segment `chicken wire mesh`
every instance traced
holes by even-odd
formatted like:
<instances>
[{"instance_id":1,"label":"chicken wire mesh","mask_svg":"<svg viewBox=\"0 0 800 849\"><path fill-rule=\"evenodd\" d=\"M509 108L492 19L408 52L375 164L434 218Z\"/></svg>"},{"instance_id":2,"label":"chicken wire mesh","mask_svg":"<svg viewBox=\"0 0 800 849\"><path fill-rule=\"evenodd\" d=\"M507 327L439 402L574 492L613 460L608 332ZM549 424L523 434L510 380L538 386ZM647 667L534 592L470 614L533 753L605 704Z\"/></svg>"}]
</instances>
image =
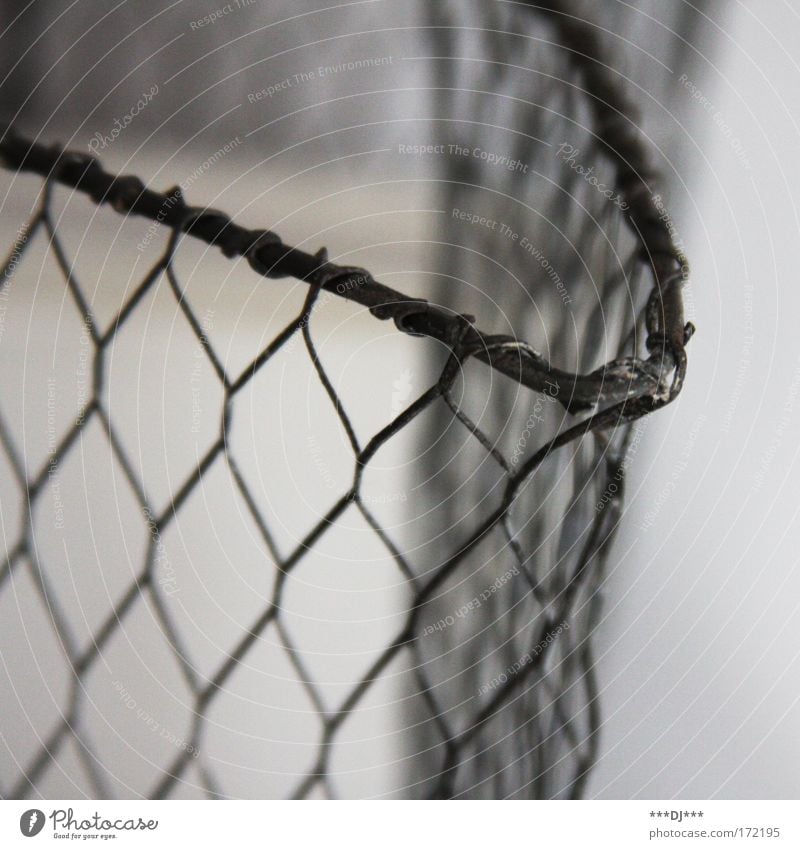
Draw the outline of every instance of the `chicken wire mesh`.
<instances>
[{"instance_id":1,"label":"chicken wire mesh","mask_svg":"<svg viewBox=\"0 0 800 849\"><path fill-rule=\"evenodd\" d=\"M30 642L29 628L48 630L63 676L39 694L50 710L2 730L8 752L1 791L7 796L46 795L49 774L74 770L76 791L90 795L353 796L345 777L364 768L336 758L342 749L370 752L388 735L397 737L390 757L382 750L380 769L393 775L392 794L416 797L581 797L596 753L600 717L591 638L609 546L621 516L625 469L637 444L630 423L674 399L683 383L690 326L683 323L680 291L687 271L655 187L651 155L636 129L636 113L604 57L596 30L547 3L535 15L515 9L506 24L537 20L536 74L507 62L487 63L487 94L501 90L514 101L514 126L479 126L469 138L472 150L508 151L495 183L458 151L448 159L448 238L453 258L430 301L408 297L376 281L368 271L287 246L270 230L247 230L216 210L189 206L179 188L160 194L133 177L114 177L93 157L32 143L8 129L0 146L5 167L44 178L35 210L19 227L1 282L18 290L26 263L38 263L32 286L64 289L50 332L60 334L68 311L79 324L80 384L76 414L65 424L44 404L48 451L37 467L18 426L26 409L0 407L0 440L21 500L17 528L3 516L7 552L0 588L7 615L4 644ZM182 326L218 384L219 428L157 504L137 456L148 450L115 415L110 366L117 342L160 290L174 299ZM284 544L290 500L265 496L231 433L247 414L239 400L256 386L266 405L248 411L279 420L286 415L278 385L258 384L264 373L285 370L289 358L297 383L315 383L337 424L339 452L348 456L352 478L317 516L300 513L305 527ZM350 415L341 380L315 338L319 314L336 297L427 340L428 389L415 397L409 375L392 373L392 420L369 433ZM218 337L180 279L179 256L197 239L270 279L293 277L307 284L300 309L244 366L232 372ZM145 274L109 259L108 286L124 279L125 302L102 320L74 262L56 195L66 189L125 215L123 228L137 216L171 232L165 251ZM169 561L166 539L213 486L235 501L257 543L242 574L201 547L183 572ZM119 523L126 556L75 564L47 540L63 521L59 477L70 462L107 467L115 497L76 505L92 539L98 522ZM369 645L330 687L324 671L335 664L333 641L345 626L363 640L352 604L358 581L375 590L355 602L362 619L381 618L394 626L383 646ZM214 646L202 637L221 610L189 609L192 583L221 606L239 580L250 618L232 622ZM453 302L451 281L510 274L524 294L520 304L497 303L486 285L469 305ZM382 489L370 477L380 453L405 436L399 464L385 464L413 497L391 501L401 487ZM522 311L531 328L523 334L482 329L464 309L487 315L485 297L499 314ZM394 571L375 585L374 569L344 567L376 541ZM172 707L150 715L133 667L145 669ZM123 738L101 703L135 715L149 742ZM337 553L326 552L326 593L302 569L337 533ZM441 114L465 122L456 79L443 80ZM328 488L332 458L310 436L304 451ZM247 737L253 752L231 779L231 736ZM242 533L221 516L213 531L223 552L226 534ZM133 778L112 781L124 758L139 762ZM138 530L146 540L137 569L128 536ZM534 203L520 204L507 190L514 175ZM320 635L312 646L298 619L313 618ZM456 31L447 52L470 61ZM503 197L483 216L478 193ZM399 717L391 733L376 717L390 709ZM555 362L538 351L542 339L560 358ZM270 425L259 420L250 424L264 441ZM79 234L78 247L93 236L91 223ZM32 653L25 675L45 662ZM125 511L116 492L128 491ZM308 596L305 614L295 599Z\"/></svg>"},{"instance_id":2,"label":"chicken wire mesh","mask_svg":"<svg viewBox=\"0 0 800 849\"><path fill-rule=\"evenodd\" d=\"M649 291L649 263L668 288L689 276L685 260L668 241L670 219L652 185L652 157L634 140L639 118L630 97L632 66L624 37L605 45L614 9L547 3L554 16L537 4L540 26L531 31L529 9L503 4L494 8L480 34L448 26L454 7L435 7L432 23L446 31L436 81L443 91L436 114L456 122L473 113L486 117L471 133L470 155L450 158L446 193L447 241L454 245L436 300L478 313L547 348L548 360L577 373L591 373L609 359L623 362L655 327L641 316ZM555 641L530 684L521 685L504 708L484 716L474 744L458 754L459 772L448 792L471 798L581 797L599 746L599 694L591 634L600 624L606 550L621 514L624 470L638 450L643 430L618 426L607 441L602 428L545 460L516 494L506 535L471 562L474 578L465 589L458 575L432 618L444 623L493 581L481 567L483 556L499 574L516 574L522 562L529 573L527 593L515 579L483 599L482 616L458 619L431 643L421 643L443 714L457 727L471 728L476 707L465 695L484 695L531 662L532 649L571 621L573 626ZM445 479L436 492L466 491L466 504L479 504L540 445L547 445L580 419L558 413L547 393L530 399L513 384L495 381L489 372L473 368L458 401L490 436L489 443L508 463L501 472L486 466L466 483L447 441L437 440L435 465ZM464 533L463 502L451 500L441 527L459 530L445 534L439 556ZM486 151L505 153L504 168L485 169L480 158ZM674 60L674 42L651 39L670 61ZM684 329L677 313L663 324ZM491 282L470 286L452 284L476 279Z\"/></svg>"}]
</instances>

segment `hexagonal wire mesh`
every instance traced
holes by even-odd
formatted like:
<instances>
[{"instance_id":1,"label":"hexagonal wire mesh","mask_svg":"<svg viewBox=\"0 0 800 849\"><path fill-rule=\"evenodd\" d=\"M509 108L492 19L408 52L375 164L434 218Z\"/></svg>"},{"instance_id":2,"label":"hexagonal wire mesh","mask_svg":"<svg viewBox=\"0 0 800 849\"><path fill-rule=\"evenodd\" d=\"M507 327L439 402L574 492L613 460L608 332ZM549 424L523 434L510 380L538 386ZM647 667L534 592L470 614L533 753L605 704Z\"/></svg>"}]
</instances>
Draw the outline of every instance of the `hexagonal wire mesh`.
<instances>
[{"instance_id":1,"label":"hexagonal wire mesh","mask_svg":"<svg viewBox=\"0 0 800 849\"><path fill-rule=\"evenodd\" d=\"M341 796L331 764L348 722L389 679L400 724L410 736L394 760L395 795L435 797L580 797L596 753L599 715L591 637L609 545L620 519L625 469L636 443L629 423L669 403L681 391L691 326L684 325L680 292L687 264L671 240L668 218L654 193L651 155L636 128L635 110L606 63L596 30L547 3L537 13L543 39L535 75L495 66L504 90L527 94L517 113L517 151L505 164L505 179L523 161L536 207L500 202L488 227L473 189L487 190L487 181L459 161L450 177L458 187L450 217L456 262L447 272L453 279L474 279L476 255L488 274L524 274L531 338L560 337L557 366L517 335L483 331L440 291L435 304L382 286L366 269L332 264L324 250L312 255L285 245L273 231L245 229L218 211L188 206L179 189L159 194L134 177L111 176L94 158L32 143L8 129L0 145L4 166L44 178L37 207L19 230L2 272L5 291L36 246L44 254L36 285L64 287L80 318L82 370L77 415L62 427L49 403L44 411L50 443L43 463L33 470L27 445L0 403L0 442L22 500L19 525L0 574L0 593L10 611L5 632L22 645L31 626L51 631L62 677L43 673L42 701L59 705L56 718L27 717L25 749L16 750L6 731L15 776L4 778L3 794L15 797L40 792L67 748L86 777L81 792L96 795L248 795L219 777L226 763L226 732L235 733L233 715L252 711L268 674L273 713L255 719L274 748L262 750L254 737L250 774L271 773L276 782L254 786L253 795ZM109 360L121 335L163 290L171 292L203 361L219 383L219 428L162 504L151 497L110 400ZM287 549L274 528L287 522L280 498L266 506L231 438L236 401L288 353L301 381L317 381L336 417L352 463L352 480ZM313 599L312 584L297 577L304 562L341 531L340 560L360 550L368 533L394 565L398 626L357 675L327 690L285 610L294 582ZM364 439L315 340L315 318L328 297L337 296L408 333L437 341L430 363L443 359L427 390L414 399L400 378L392 421ZM176 267L190 240L201 240L269 278L293 277L308 284L302 308L241 370L231 373ZM208 596L229 592L224 562L181 569L167 558L164 539L212 475L249 518L257 548L247 590L251 619L234 624L223 655L203 649L204 613L171 603L175 581L187 599L193 575ZM127 486L131 507L121 523L147 533L139 570L110 577L110 561L70 565L55 575L36 515L47 492L59 521L58 475L73 458L100 465L88 447L99 442L113 467L114 491ZM59 185L171 230L166 251L129 291L116 314L102 321L73 263L54 198ZM401 543L369 492L369 477L381 450L414 429L415 457L403 457L415 503L404 522ZM89 680L104 669L115 698L161 743L152 757L118 738L116 750L96 746L97 727L116 738ZM129 686L136 666L147 666L157 688L170 678L181 679L181 694L171 692L156 719ZM143 760L146 768L121 787L109 782L111 751ZM158 649L130 644L136 616L158 638ZM305 709L282 703L274 682L302 690ZM90 537L105 505L87 497L82 509ZM368 750L378 735L372 718L360 725L355 740ZM282 760L298 749L308 755L302 769L282 770ZM313 724L283 726L274 718L279 713L304 714ZM128 642L129 661L107 659L114 640ZM544 141L522 131L527 122L548 128ZM507 261L497 261L498 229L509 245ZM223 716L208 717L225 698L234 704ZM443 87L458 114L455 80ZM327 474L317 448L309 444L310 459ZM484 150L499 149L484 123ZM489 190L503 195L503 175ZM584 161L602 178L589 181ZM357 570L342 581L370 578ZM92 605L101 583L107 597ZM64 320L64 301L52 319Z\"/></svg>"}]
</instances>

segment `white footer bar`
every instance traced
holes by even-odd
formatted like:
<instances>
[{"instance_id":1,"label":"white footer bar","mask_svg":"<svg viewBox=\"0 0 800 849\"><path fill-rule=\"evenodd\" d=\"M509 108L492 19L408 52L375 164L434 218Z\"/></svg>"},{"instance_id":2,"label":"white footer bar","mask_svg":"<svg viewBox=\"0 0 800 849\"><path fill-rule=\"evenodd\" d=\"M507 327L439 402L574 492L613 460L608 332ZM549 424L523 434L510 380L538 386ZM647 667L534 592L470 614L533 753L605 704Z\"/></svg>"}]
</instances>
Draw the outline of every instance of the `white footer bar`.
<instances>
[{"instance_id":1,"label":"white footer bar","mask_svg":"<svg viewBox=\"0 0 800 849\"><path fill-rule=\"evenodd\" d=\"M378 802L179 801L175 802L127 801L32 801L0 801L0 846L33 846L72 843L159 847L203 846L240 847L290 847L410 849L485 847L489 849L531 849L538 846L589 847L712 846L800 847L800 803L785 801L710 801L460 802Z\"/></svg>"}]
</instances>

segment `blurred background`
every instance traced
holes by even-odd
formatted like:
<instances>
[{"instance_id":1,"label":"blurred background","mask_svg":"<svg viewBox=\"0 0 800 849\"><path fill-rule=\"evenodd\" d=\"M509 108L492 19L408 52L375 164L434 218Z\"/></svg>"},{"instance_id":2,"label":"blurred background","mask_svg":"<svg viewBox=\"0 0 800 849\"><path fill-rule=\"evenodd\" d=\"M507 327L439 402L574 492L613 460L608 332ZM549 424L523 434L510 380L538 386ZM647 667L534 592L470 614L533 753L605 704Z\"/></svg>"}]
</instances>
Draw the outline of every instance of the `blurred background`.
<instances>
[{"instance_id":1,"label":"blurred background","mask_svg":"<svg viewBox=\"0 0 800 849\"><path fill-rule=\"evenodd\" d=\"M303 340L296 336L238 395L225 439L236 466L203 462L220 440L223 386L181 307L181 292L226 374L236 379L301 309L308 287L293 280L268 280L187 238L176 255L177 296L166 277L145 291L116 333L115 320L167 247L169 233L55 187L50 219L68 255L66 276L44 228L14 251L42 195L40 178L2 172L2 238L11 258L0 300L0 528L7 561L0 590L0 794L50 798L148 795L181 756L187 764L170 796L274 797L290 794L315 762L322 737L321 713L334 710L403 624L410 589L386 545L353 506L302 562L281 599L281 618L265 627L207 712L201 750L193 751L194 684L212 679L258 620L275 590L276 560L290 555L351 482L355 460L346 430L314 373ZM686 386L677 403L642 421L628 475L625 513L600 593L605 603L592 627L601 716L597 761L583 793L589 798L797 798L800 692L795 451L800 362L794 341L798 221L794 187L800 71L793 57L800 21L791 5L614 3L573 5L594 22L641 113L641 126L655 153L676 242L691 260L686 317L697 325ZM58 1L1 11L2 118L31 138L94 154L114 173L132 173L160 192L179 184L191 203L223 210L246 227L271 229L310 254L326 244L335 263L365 266L385 285L474 314L482 330L521 335L562 367L594 368L566 332L557 291L532 299L522 283L531 257L508 256L504 240L449 221L457 205L530 229L537 185L523 173L484 164L473 180L487 191L463 195L452 155L418 147L463 144L514 155L521 130L552 141L560 130L556 117L529 126L524 101L549 87L518 70L542 48L548 30L519 39L524 10L511 3L442 2L433 13L418 2L71 3ZM361 445L429 387L446 354L439 344L406 336L338 298L327 298L314 313L313 336ZM414 717L409 661L401 659L371 688L331 749L332 796L418 796L427 730ZM479 472L465 452L448 478L421 448L434 425L424 420L386 445L371 468L365 497L377 521L423 573L439 520L435 508ZM100 414L70 438L94 394L96 341L105 338ZM63 656L96 658L76 685ZM139 587L149 550L159 595ZM178 512L170 508L200 466L204 473ZM516 69L501 76L495 62L441 60L490 55ZM35 505L26 503L21 482L41 479ZM508 440L530 413L530 405L509 417ZM503 257L497 279L485 273L486 257ZM50 464L66 438L75 441L62 463ZM156 535L148 521L174 515ZM268 515L272 548L257 522ZM507 95L487 102L486 88ZM461 121L442 121L448 107Z\"/></svg>"}]
</instances>

